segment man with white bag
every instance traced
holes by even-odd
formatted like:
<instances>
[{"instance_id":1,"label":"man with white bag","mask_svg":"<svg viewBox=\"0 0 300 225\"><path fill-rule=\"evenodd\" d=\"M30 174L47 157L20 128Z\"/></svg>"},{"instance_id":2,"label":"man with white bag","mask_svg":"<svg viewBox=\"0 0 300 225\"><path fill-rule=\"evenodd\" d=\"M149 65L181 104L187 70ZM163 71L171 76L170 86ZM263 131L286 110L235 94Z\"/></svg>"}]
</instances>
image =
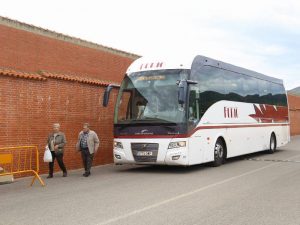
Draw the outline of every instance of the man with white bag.
<instances>
[{"instance_id":1,"label":"man with white bag","mask_svg":"<svg viewBox=\"0 0 300 225\"><path fill-rule=\"evenodd\" d=\"M65 134L62 132L60 132L60 125L59 123L55 123L54 125L53 123L53 132L49 134L47 143L52 155L52 162L49 162L49 174L47 178L51 178L53 177L54 161L56 159L59 165L59 166L63 172L63 177L67 177L67 171L63 161L64 147L66 143L66 141Z\"/></svg>"}]
</instances>

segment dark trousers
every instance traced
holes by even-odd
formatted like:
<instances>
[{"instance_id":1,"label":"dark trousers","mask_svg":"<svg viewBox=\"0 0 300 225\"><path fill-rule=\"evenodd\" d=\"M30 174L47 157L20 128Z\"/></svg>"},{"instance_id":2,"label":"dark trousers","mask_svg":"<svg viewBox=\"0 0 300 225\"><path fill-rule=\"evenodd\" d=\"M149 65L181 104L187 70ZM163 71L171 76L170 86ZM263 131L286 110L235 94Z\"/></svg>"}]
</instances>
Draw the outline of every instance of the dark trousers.
<instances>
[{"instance_id":1,"label":"dark trousers","mask_svg":"<svg viewBox=\"0 0 300 225\"><path fill-rule=\"evenodd\" d=\"M90 173L90 168L91 170L93 160L94 154L90 154L89 150L87 149L89 148L84 148L86 149L82 149L81 152L83 164L84 168L86 173Z\"/></svg>"},{"instance_id":2,"label":"dark trousers","mask_svg":"<svg viewBox=\"0 0 300 225\"><path fill-rule=\"evenodd\" d=\"M54 163L55 159L55 157L57 161L61 170L64 172L62 173L67 173L67 171L63 161L63 154L61 153L56 154L54 151L51 151L53 161L52 159L52 162L49 162L49 175L53 175Z\"/></svg>"}]
</instances>

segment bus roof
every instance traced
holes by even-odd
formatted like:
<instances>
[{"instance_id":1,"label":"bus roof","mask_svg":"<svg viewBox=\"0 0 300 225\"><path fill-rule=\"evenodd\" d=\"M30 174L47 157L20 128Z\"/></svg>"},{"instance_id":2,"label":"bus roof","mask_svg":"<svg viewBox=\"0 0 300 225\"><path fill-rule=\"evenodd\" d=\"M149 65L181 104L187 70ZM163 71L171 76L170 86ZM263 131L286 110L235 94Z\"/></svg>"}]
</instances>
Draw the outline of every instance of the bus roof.
<instances>
[{"instance_id":1,"label":"bus roof","mask_svg":"<svg viewBox=\"0 0 300 225\"><path fill-rule=\"evenodd\" d=\"M195 57L172 57L166 56L168 57L142 57L136 60L131 64L127 70L127 74L134 73L132 72L137 72L153 70L175 69L191 69L191 66L193 61Z\"/></svg>"},{"instance_id":2,"label":"bus roof","mask_svg":"<svg viewBox=\"0 0 300 225\"><path fill-rule=\"evenodd\" d=\"M205 65L212 66L220 68L238 73L257 78L262 80L266 80L274 83L283 84L283 81L280 79L272 77L250 70L240 67L227 63L204 56L199 55L192 57L176 57L175 55L171 57L142 57L134 61L128 68L126 73L129 74L135 72L147 71L152 70L175 69L191 69Z\"/></svg>"},{"instance_id":3,"label":"bus roof","mask_svg":"<svg viewBox=\"0 0 300 225\"><path fill-rule=\"evenodd\" d=\"M256 72L251 70L240 67L227 63L204 56L199 55L195 57L193 62L191 68L200 66L207 65L216 67L231 71L249 76L257 78L263 80L269 81L274 83L283 84L283 80L265 75L261 73Z\"/></svg>"}]
</instances>

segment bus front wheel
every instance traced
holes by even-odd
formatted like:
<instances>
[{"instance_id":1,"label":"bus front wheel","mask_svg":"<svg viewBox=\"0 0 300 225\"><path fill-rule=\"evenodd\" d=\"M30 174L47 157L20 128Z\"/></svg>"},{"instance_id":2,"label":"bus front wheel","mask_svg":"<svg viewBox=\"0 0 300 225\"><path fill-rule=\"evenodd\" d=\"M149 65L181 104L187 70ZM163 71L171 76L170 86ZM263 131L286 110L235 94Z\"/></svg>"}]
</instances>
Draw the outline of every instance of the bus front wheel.
<instances>
[{"instance_id":1,"label":"bus front wheel","mask_svg":"<svg viewBox=\"0 0 300 225\"><path fill-rule=\"evenodd\" d=\"M224 161L226 152L224 143L223 142L221 139L218 139L215 145L214 150L214 160L212 164L212 166L216 167L222 165Z\"/></svg>"},{"instance_id":2,"label":"bus front wheel","mask_svg":"<svg viewBox=\"0 0 300 225\"><path fill-rule=\"evenodd\" d=\"M276 141L276 137L274 133L272 133L270 139L270 143L268 153L273 154L276 150L277 145Z\"/></svg>"}]
</instances>

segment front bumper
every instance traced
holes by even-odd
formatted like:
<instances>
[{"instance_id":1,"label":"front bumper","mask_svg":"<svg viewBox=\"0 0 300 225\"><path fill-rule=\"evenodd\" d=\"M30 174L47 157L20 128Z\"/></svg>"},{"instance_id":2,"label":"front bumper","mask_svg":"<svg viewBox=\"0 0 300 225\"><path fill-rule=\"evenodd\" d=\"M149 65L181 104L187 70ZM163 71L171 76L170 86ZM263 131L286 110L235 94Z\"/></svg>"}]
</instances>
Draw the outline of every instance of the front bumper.
<instances>
[{"instance_id":1,"label":"front bumper","mask_svg":"<svg viewBox=\"0 0 300 225\"><path fill-rule=\"evenodd\" d=\"M119 148L115 147L113 150L114 164L133 164L156 165L173 165L184 166L188 165L188 153L187 148L188 146L170 149L167 148L170 142L170 138L168 141L160 141L158 145L159 146L155 153L157 156L155 160L153 160L153 157L145 155L145 156L139 158L135 155L137 151L132 149L132 144L143 143L149 143L154 144L153 140L139 140L117 140L118 142L122 142L123 148ZM152 159L149 158L152 157ZM181 141L183 140L178 140Z\"/></svg>"}]
</instances>

